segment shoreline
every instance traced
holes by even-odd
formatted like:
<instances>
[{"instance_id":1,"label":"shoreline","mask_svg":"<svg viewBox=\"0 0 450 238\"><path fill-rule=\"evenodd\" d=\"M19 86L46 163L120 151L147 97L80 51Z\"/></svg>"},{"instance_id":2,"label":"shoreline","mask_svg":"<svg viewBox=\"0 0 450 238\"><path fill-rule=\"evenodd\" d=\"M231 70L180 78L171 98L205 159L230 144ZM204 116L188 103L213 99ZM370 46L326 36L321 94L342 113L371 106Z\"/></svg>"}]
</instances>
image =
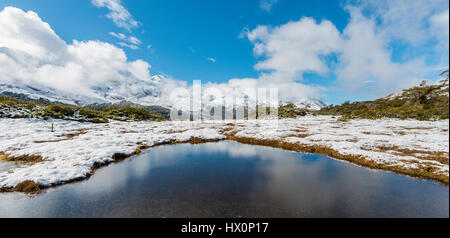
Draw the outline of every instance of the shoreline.
<instances>
[{"instance_id":1,"label":"shoreline","mask_svg":"<svg viewBox=\"0 0 450 238\"><path fill-rule=\"evenodd\" d=\"M349 162L367 168L394 172L398 174L404 175L421 179L431 180L442 184L448 186L449 182L448 172L444 173L448 167L448 162L447 151L443 155L433 151L429 152L432 155L438 154L446 160L443 165L441 159L417 161L417 165L409 166L405 163L400 165L393 163L401 160L384 163L373 159L367 158L363 155L344 153L330 146L314 143L303 143L300 141L311 136L308 130L298 129L298 127L287 129L287 132L280 129L284 136L276 138L278 135L271 135L266 138L260 138L244 131L246 129L251 130L259 127L260 125L247 124L238 122L232 123L209 123L202 122L194 125L198 128L190 128L183 124L177 124L180 128L171 128L169 132L165 130L161 136L165 136L170 139L163 138L155 141L151 144L143 143L139 142L132 146L130 150L126 152L114 153L109 155L110 158L94 162L84 174L65 180L61 180L56 183L43 184L29 179L24 180L14 186L1 186L0 192L14 192L37 193L48 188L62 185L87 179L94 174L96 169L107 166L111 163L116 163L137 155L146 150L163 145L188 144L198 144L228 140L240 143L253 145L266 146L301 153L306 153L321 154L337 160ZM96 126L93 126L74 136L66 136L69 134L62 134L68 138L57 140L33 141L38 144L49 143L47 144L69 143L78 137L88 136L88 132L98 130L102 132L106 132L113 129L110 128L118 125L122 131L115 132L123 135L137 133L145 133L138 130L132 131L125 131L127 126L132 128L137 125L147 128L150 126L157 128L160 126L167 126L166 124L144 123L135 123L125 124L128 122L115 125L109 123L100 127L106 131L103 131ZM37 159L36 164L50 161L52 160L46 160L46 156L37 154L33 157ZM14 156L0 150L0 157L3 160ZM437 172L436 165L442 164L443 170ZM290 127L289 123L297 123L294 121L286 121L284 127ZM203 130L208 130L218 133L199 133ZM73 133L74 129L70 127L67 131ZM335 123L330 120L326 123ZM83 127L87 124L79 124ZM27 156L22 155L21 159ZM29 165L30 169L34 165ZM62 137L60 134L58 138Z\"/></svg>"},{"instance_id":2,"label":"shoreline","mask_svg":"<svg viewBox=\"0 0 450 238\"><path fill-rule=\"evenodd\" d=\"M376 164L359 156L343 155L338 152L326 147L318 147L303 145L288 143L280 141L260 140L249 138L230 137L222 140L206 140L199 138L191 138L189 142L176 141L150 146L141 146L134 152L130 154L114 155L113 154L112 161L101 164L96 164L91 168L91 172L84 177L76 178L68 181L64 181L59 184L54 184L47 186L30 181L25 181L15 187L4 187L0 188L0 192L22 192L28 194L37 194L43 190L89 179L90 177L94 175L96 170L107 166L113 163L119 163L129 158L140 155L143 152L159 146L183 144L193 144L216 143L222 141L232 141L244 144L262 146L281 149L298 153L318 154L326 156L339 161L344 161L369 169L379 170L393 172L403 176L408 176L408 177L434 181L446 186L449 186L449 177L441 176L429 176L418 173L414 170L410 170L400 167L392 167L385 165ZM329 151L328 153L324 151Z\"/></svg>"}]
</instances>

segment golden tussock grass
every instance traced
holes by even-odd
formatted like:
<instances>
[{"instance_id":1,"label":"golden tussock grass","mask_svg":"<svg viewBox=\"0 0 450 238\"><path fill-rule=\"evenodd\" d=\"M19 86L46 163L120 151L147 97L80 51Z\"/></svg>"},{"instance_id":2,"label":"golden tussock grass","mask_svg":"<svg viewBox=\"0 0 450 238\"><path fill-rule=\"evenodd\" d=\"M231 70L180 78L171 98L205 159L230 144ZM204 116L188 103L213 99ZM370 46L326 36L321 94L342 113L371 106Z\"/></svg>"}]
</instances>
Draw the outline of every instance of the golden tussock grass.
<instances>
[{"instance_id":1,"label":"golden tussock grass","mask_svg":"<svg viewBox=\"0 0 450 238\"><path fill-rule=\"evenodd\" d=\"M63 135L64 136L69 139L74 139L72 138L88 133L85 131L80 131L76 133L71 133Z\"/></svg>"},{"instance_id":2,"label":"golden tussock grass","mask_svg":"<svg viewBox=\"0 0 450 238\"><path fill-rule=\"evenodd\" d=\"M7 155L2 152L0 152L0 161L6 161Z\"/></svg>"},{"instance_id":3,"label":"golden tussock grass","mask_svg":"<svg viewBox=\"0 0 450 238\"><path fill-rule=\"evenodd\" d=\"M437 161L443 164L449 164L449 155L447 152L437 151L430 151L415 149L401 148L397 146L378 146L374 147L370 147L370 148L363 147L360 149L371 151L381 152L385 152L392 151L394 155L403 156L409 156L424 160L430 160Z\"/></svg>"},{"instance_id":4,"label":"golden tussock grass","mask_svg":"<svg viewBox=\"0 0 450 238\"><path fill-rule=\"evenodd\" d=\"M14 189L15 191L20 192L31 194L38 193L41 189L39 184L35 182L30 180L26 180L18 184Z\"/></svg>"},{"instance_id":5,"label":"golden tussock grass","mask_svg":"<svg viewBox=\"0 0 450 238\"><path fill-rule=\"evenodd\" d=\"M33 165L35 164L43 161L43 157L39 155L30 155L12 156L0 152L0 161L9 162L14 162L21 163L29 165Z\"/></svg>"},{"instance_id":6,"label":"golden tussock grass","mask_svg":"<svg viewBox=\"0 0 450 238\"><path fill-rule=\"evenodd\" d=\"M301 133L297 134L292 134L282 137L283 138L294 137L301 138L305 138L311 136L310 134L304 134Z\"/></svg>"},{"instance_id":7,"label":"golden tussock grass","mask_svg":"<svg viewBox=\"0 0 450 238\"><path fill-rule=\"evenodd\" d=\"M362 132L362 134L371 135L381 135L386 136L390 136L392 135L387 133L383 133L381 132L382 133L370 132Z\"/></svg>"},{"instance_id":8,"label":"golden tussock grass","mask_svg":"<svg viewBox=\"0 0 450 238\"><path fill-rule=\"evenodd\" d=\"M434 128L430 127L401 127L402 129L407 130L430 130Z\"/></svg>"},{"instance_id":9,"label":"golden tussock grass","mask_svg":"<svg viewBox=\"0 0 450 238\"><path fill-rule=\"evenodd\" d=\"M72 138L88 133L85 131L79 131L75 133L64 134L57 137L66 137L64 138L63 138L55 140L47 140L39 141L35 141L33 142L39 144L46 143L52 143L59 142L67 140L69 140L74 139Z\"/></svg>"},{"instance_id":10,"label":"golden tussock grass","mask_svg":"<svg viewBox=\"0 0 450 238\"><path fill-rule=\"evenodd\" d=\"M139 132L135 131L122 131L119 133L124 134L135 134Z\"/></svg>"}]
</instances>

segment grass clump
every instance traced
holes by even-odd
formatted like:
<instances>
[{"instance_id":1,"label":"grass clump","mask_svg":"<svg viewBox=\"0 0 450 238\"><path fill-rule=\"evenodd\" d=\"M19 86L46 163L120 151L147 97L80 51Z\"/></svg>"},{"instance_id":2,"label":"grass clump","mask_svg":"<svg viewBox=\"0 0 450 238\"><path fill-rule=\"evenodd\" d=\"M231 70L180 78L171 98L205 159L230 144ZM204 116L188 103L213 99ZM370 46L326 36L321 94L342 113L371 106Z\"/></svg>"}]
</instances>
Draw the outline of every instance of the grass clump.
<instances>
[{"instance_id":1,"label":"grass clump","mask_svg":"<svg viewBox=\"0 0 450 238\"><path fill-rule=\"evenodd\" d=\"M43 157L39 155L29 155L13 156L9 156L3 153L0 153L0 161L13 162L21 163L24 164L33 165L35 164L43 161Z\"/></svg>"},{"instance_id":2,"label":"grass clump","mask_svg":"<svg viewBox=\"0 0 450 238\"><path fill-rule=\"evenodd\" d=\"M27 180L20 183L15 187L15 191L20 192L21 192L32 194L37 193L41 190L39 184L35 182L30 180Z\"/></svg>"}]
</instances>

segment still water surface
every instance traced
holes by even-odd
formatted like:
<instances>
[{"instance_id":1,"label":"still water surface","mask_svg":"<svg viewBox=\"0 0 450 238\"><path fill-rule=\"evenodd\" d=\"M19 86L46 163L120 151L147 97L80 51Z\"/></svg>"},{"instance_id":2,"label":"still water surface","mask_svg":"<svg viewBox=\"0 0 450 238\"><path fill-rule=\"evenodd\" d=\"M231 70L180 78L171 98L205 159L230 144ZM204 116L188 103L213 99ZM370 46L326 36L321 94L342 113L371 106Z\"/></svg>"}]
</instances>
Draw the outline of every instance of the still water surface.
<instances>
[{"instance_id":1,"label":"still water surface","mask_svg":"<svg viewBox=\"0 0 450 238\"><path fill-rule=\"evenodd\" d=\"M437 183L408 177L389 172L370 170L320 155L296 153L265 147L245 145L234 142L225 142L196 145L182 145L164 146L151 149L134 158L99 169L94 176L87 180L50 189L39 195L32 197L18 193L0 194L0 217L449 217L449 188Z\"/></svg>"}]
</instances>

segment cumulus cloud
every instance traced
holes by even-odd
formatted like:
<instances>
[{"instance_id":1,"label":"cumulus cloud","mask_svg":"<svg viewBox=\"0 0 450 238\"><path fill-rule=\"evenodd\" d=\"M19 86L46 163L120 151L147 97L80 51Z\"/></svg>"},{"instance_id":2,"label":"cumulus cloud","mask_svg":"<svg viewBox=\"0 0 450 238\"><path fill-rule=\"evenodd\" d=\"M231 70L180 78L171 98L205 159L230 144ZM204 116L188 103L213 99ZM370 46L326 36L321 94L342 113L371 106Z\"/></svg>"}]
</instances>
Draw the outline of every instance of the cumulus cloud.
<instances>
[{"instance_id":1,"label":"cumulus cloud","mask_svg":"<svg viewBox=\"0 0 450 238\"><path fill-rule=\"evenodd\" d=\"M297 21L292 21L275 27L263 25L244 32L240 37L246 37L252 43L255 56L260 59L254 68L261 72L259 77L254 79L234 79L230 81L236 84L251 82L255 85L280 85L280 92L285 95L295 95L295 89L312 98L321 88L301 84L301 80L304 73L314 73L324 76L332 74L336 75L337 83L342 91L363 92L367 96L377 97L415 85L420 81L430 76L430 72L443 65L448 65L448 42L449 32L448 1L438 0L434 1L414 0L408 2L393 0L370 0L368 1L350 1L351 5L345 6L345 10L350 13L350 20L342 32L338 31L332 22L325 20L319 23L311 18L305 17ZM393 44L400 43L405 48L405 52L414 52L421 47L435 46L434 52L423 55L415 53L402 58L402 52L398 52L397 59L393 58ZM441 62L437 65L427 65L427 57L442 58ZM330 56L335 56L337 62L331 63L326 59Z\"/></svg>"},{"instance_id":2,"label":"cumulus cloud","mask_svg":"<svg viewBox=\"0 0 450 238\"><path fill-rule=\"evenodd\" d=\"M372 17L379 22L379 26L380 32L386 36L390 40L401 40L416 45L420 44L427 40L436 36L430 31L429 22L431 17L437 13L442 13L443 10L447 8L449 4L447 0L435 0L431 1L427 0L411 0L407 2L400 0L368 0L366 1L354 1L352 5L358 8L363 12L366 12L368 18Z\"/></svg>"},{"instance_id":3,"label":"cumulus cloud","mask_svg":"<svg viewBox=\"0 0 450 238\"><path fill-rule=\"evenodd\" d=\"M6 7L0 13L0 66L0 82L12 85L26 85L38 88L46 88L62 92L66 95L75 95L94 100L102 100L106 98L120 100L128 97L150 101L159 96L167 88L172 88L180 83L163 77L150 75L150 65L143 60L129 61L123 50L111 44L98 41L89 41L81 42L74 40L70 45L63 41L52 29L49 24L42 21L37 14L31 11L27 12L13 7Z\"/></svg>"},{"instance_id":4,"label":"cumulus cloud","mask_svg":"<svg viewBox=\"0 0 450 238\"><path fill-rule=\"evenodd\" d=\"M355 8L350 8L351 20L344 30L343 35L343 44L340 50L339 60L337 72L338 79L345 90L358 91L364 90L365 94L379 95L383 95L393 90L399 90L416 84L421 80L420 76L424 74L425 62L420 58L401 63L392 61L392 56L386 45L387 40L385 35L377 31L376 24L373 19L369 19L362 15L359 9Z\"/></svg>"},{"instance_id":5,"label":"cumulus cloud","mask_svg":"<svg viewBox=\"0 0 450 238\"><path fill-rule=\"evenodd\" d=\"M278 27L273 28L266 26L259 26L247 34L248 39L254 44L254 52L256 56L262 56L266 58L255 65L255 69L260 70L271 70L288 74L293 74L311 71L319 73L326 73L327 66L322 57L326 56L340 48L340 33L332 23L326 20L318 23L312 18L303 18L300 20L287 23Z\"/></svg>"},{"instance_id":6,"label":"cumulus cloud","mask_svg":"<svg viewBox=\"0 0 450 238\"><path fill-rule=\"evenodd\" d=\"M330 21L325 20L319 23L311 18L305 17L297 21L292 21L276 27L261 25L252 30L248 30L243 34L254 46L253 50L256 57L260 58L259 62L255 65L255 69L261 72L258 78L231 79L227 85L234 87L253 87L278 88L280 96L282 101L294 101L296 102L308 99L319 99L320 87L305 85L301 83L303 73L308 72L314 72L320 74L326 74L329 70L325 60L326 57L340 49L341 45L340 33Z\"/></svg>"},{"instance_id":7,"label":"cumulus cloud","mask_svg":"<svg viewBox=\"0 0 450 238\"><path fill-rule=\"evenodd\" d=\"M336 72L339 82L345 90L368 92L367 95L380 96L412 86L425 79L435 79L438 73L435 69L443 65L448 65L448 26L448 1L436 0L437 1L410 0L406 5L404 1L392 0L376 0L371 1L358 1L353 5L346 6L346 10L350 13L350 21L342 32L343 44L338 60L338 66ZM393 59L394 46L399 44L406 50L397 52L396 60ZM420 53L422 48L427 48L427 53ZM434 62L439 61L428 66L427 60Z\"/></svg>"},{"instance_id":8,"label":"cumulus cloud","mask_svg":"<svg viewBox=\"0 0 450 238\"><path fill-rule=\"evenodd\" d=\"M265 11L268 12L270 12L272 8L278 1L279 0L260 0L260 8Z\"/></svg>"},{"instance_id":9,"label":"cumulus cloud","mask_svg":"<svg viewBox=\"0 0 450 238\"><path fill-rule=\"evenodd\" d=\"M122 5L121 0L91 0L92 4L97 7L102 7L107 8L110 12L105 16L110 19L119 27L129 30L138 27L139 23L133 17L126 8Z\"/></svg>"},{"instance_id":10,"label":"cumulus cloud","mask_svg":"<svg viewBox=\"0 0 450 238\"><path fill-rule=\"evenodd\" d=\"M436 37L440 43L439 45L443 50L447 49L447 53L448 52L449 46L449 11L448 9L441 12L437 13L430 18L430 20L432 35L436 36Z\"/></svg>"}]
</instances>

